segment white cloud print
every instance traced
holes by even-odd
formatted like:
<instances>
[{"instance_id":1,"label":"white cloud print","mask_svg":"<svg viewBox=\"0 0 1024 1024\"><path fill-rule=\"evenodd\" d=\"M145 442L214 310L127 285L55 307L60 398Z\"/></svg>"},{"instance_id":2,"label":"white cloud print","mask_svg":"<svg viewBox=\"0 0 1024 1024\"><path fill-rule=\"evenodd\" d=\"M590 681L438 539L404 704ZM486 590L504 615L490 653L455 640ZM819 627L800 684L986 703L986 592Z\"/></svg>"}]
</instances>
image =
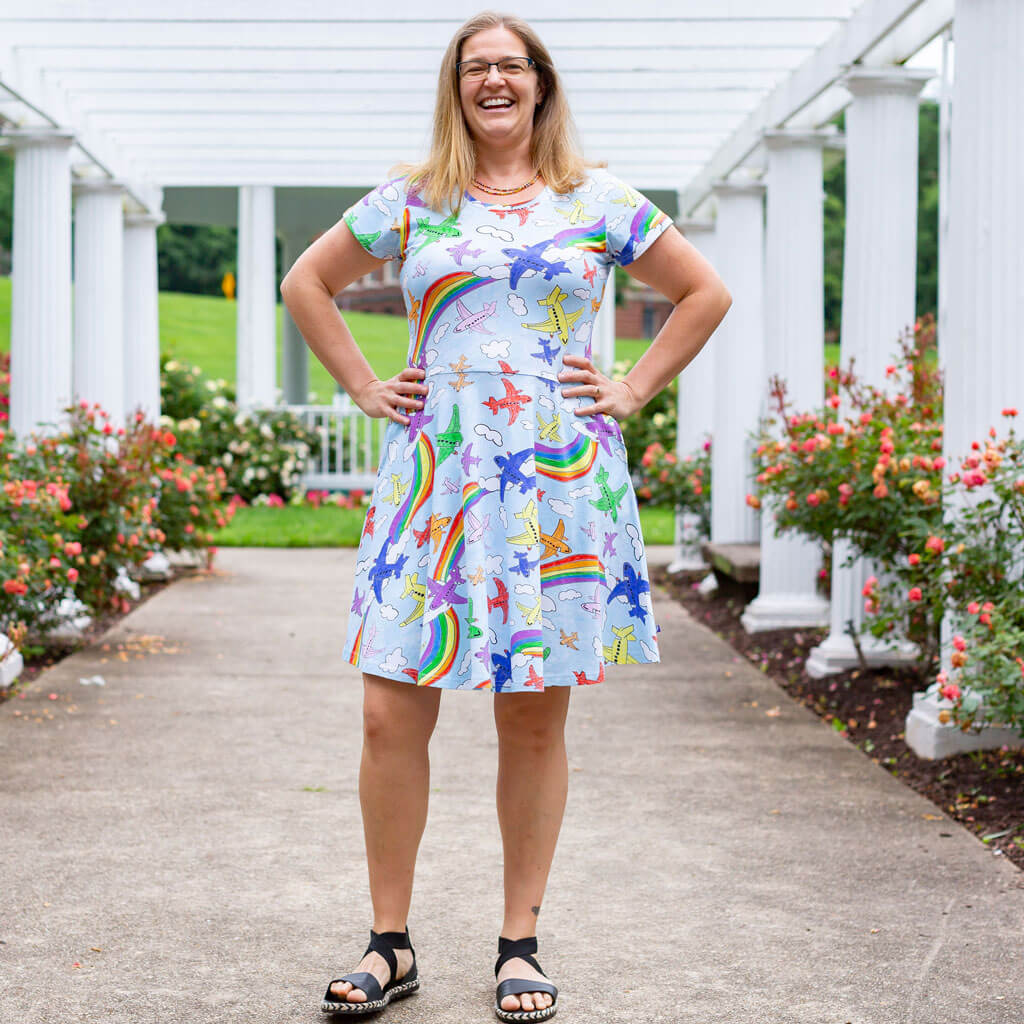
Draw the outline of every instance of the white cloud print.
<instances>
[{"instance_id":1,"label":"white cloud print","mask_svg":"<svg viewBox=\"0 0 1024 1024\"><path fill-rule=\"evenodd\" d=\"M507 359L509 353L510 339L503 339L481 344L480 351L490 359Z\"/></svg>"},{"instance_id":2,"label":"white cloud print","mask_svg":"<svg viewBox=\"0 0 1024 1024\"><path fill-rule=\"evenodd\" d=\"M382 618L386 620L394 620L398 615L398 609L389 604L384 604L379 607L379 611Z\"/></svg>"},{"instance_id":3,"label":"white cloud print","mask_svg":"<svg viewBox=\"0 0 1024 1024\"><path fill-rule=\"evenodd\" d=\"M575 507L570 503L558 498L553 498L548 501L550 508L561 516L572 518L574 515Z\"/></svg>"},{"instance_id":4,"label":"white cloud print","mask_svg":"<svg viewBox=\"0 0 1024 1024\"><path fill-rule=\"evenodd\" d=\"M590 338L593 325L593 321L587 320L582 323L577 329L575 333L575 338L579 341L585 342Z\"/></svg>"},{"instance_id":5,"label":"white cloud print","mask_svg":"<svg viewBox=\"0 0 1024 1024\"><path fill-rule=\"evenodd\" d=\"M637 527L631 523L627 523L625 527L625 531L631 540L633 548L634 559L639 561L643 554L643 542Z\"/></svg>"},{"instance_id":6,"label":"white cloud print","mask_svg":"<svg viewBox=\"0 0 1024 1024\"><path fill-rule=\"evenodd\" d=\"M500 447L502 443L502 435L498 431L488 427L484 424L476 424L474 428L475 433L483 437Z\"/></svg>"},{"instance_id":7,"label":"white cloud print","mask_svg":"<svg viewBox=\"0 0 1024 1024\"><path fill-rule=\"evenodd\" d=\"M582 597L582 594L576 590L563 590L559 592L559 599L563 601L576 600Z\"/></svg>"},{"instance_id":8,"label":"white cloud print","mask_svg":"<svg viewBox=\"0 0 1024 1024\"><path fill-rule=\"evenodd\" d=\"M509 265L501 265L495 267L481 266L475 267L473 273L478 277L496 279L508 279L510 275L510 269Z\"/></svg>"},{"instance_id":9,"label":"white cloud print","mask_svg":"<svg viewBox=\"0 0 1024 1024\"><path fill-rule=\"evenodd\" d=\"M396 673L402 670L408 663L402 652L402 647L396 647L380 665L384 670L392 673Z\"/></svg>"},{"instance_id":10,"label":"white cloud print","mask_svg":"<svg viewBox=\"0 0 1024 1024\"><path fill-rule=\"evenodd\" d=\"M507 297L507 301L510 308L517 315L521 317L527 315L527 303L523 297L514 293L509 293Z\"/></svg>"},{"instance_id":11,"label":"white cloud print","mask_svg":"<svg viewBox=\"0 0 1024 1024\"><path fill-rule=\"evenodd\" d=\"M485 224L478 227L477 231L484 235L488 235L500 240L510 242L514 240L513 234L505 229L499 228L489 224Z\"/></svg>"}]
</instances>

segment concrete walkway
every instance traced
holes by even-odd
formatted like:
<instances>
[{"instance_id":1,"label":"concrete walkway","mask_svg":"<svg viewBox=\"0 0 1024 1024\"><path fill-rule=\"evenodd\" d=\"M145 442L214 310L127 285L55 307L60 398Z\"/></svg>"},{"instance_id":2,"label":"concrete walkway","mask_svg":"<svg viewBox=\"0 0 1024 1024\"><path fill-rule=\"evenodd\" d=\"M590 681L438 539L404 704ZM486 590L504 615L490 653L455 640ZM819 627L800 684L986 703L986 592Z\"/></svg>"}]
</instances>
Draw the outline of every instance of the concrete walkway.
<instances>
[{"instance_id":1,"label":"concrete walkway","mask_svg":"<svg viewBox=\"0 0 1024 1024\"><path fill-rule=\"evenodd\" d=\"M340 658L354 551L222 550L214 574L177 581L124 620L103 642L60 663L0 709L0 1020L5 1024L320 1021L319 1000L329 978L354 967L368 938L369 907L356 783L360 748L361 677ZM758 1024L1019 1024L1024 1018L1024 875L830 730L663 595L655 595L664 658L660 665L611 668L605 683L573 693L569 729L571 781L567 812L539 926L541 963L560 990L558 1020L589 1024L664 1022ZM493 964L501 915L501 850L493 803L496 753L490 694L445 693L432 749L432 801L409 925L424 981L420 995L390 1007L383 1020L454 1024L493 1021ZM103 675L104 687L78 680Z\"/></svg>"}]
</instances>

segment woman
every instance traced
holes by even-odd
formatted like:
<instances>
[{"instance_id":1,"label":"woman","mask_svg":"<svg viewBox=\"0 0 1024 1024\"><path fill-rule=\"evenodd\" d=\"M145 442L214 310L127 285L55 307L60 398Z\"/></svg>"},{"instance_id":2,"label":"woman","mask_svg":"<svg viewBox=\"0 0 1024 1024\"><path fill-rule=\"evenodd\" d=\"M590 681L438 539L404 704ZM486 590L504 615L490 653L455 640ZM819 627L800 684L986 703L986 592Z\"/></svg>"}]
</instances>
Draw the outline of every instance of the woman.
<instances>
[{"instance_id":1,"label":"woman","mask_svg":"<svg viewBox=\"0 0 1024 1024\"><path fill-rule=\"evenodd\" d=\"M536 924L565 806L568 774L563 732L571 688L603 681L605 664L659 660L643 546L618 420L637 412L693 359L732 302L716 273L658 209L603 168L582 161L562 86L547 50L530 26L515 17L483 12L460 27L442 60L430 157L369 193L298 259L282 284L282 296L312 350L367 416L390 418L360 548L345 650L351 663L363 668L364 696L360 791L374 919L369 946L355 973L331 981L321 1004L323 1012L349 1015L373 1012L420 987L407 924L416 854L426 820L429 776L428 747L443 689L491 689L499 744L497 808L504 848L505 914L499 938L495 1014L504 1021L543 1020L555 1014L557 991L536 962ZM590 360L590 333L608 275L616 262L672 300L676 307L651 347L623 380L611 380ZM387 381L376 378L331 298L384 260L397 259L410 317L409 366Z\"/></svg>"}]
</instances>

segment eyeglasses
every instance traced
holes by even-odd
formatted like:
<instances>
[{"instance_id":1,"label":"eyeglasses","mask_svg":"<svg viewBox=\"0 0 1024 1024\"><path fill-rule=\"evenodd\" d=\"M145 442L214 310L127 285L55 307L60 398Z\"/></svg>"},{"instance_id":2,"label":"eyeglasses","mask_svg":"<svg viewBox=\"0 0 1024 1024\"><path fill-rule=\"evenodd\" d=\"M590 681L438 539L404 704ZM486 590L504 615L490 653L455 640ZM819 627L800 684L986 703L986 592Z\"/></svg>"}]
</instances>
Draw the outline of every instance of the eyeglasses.
<instances>
[{"instance_id":1,"label":"eyeglasses","mask_svg":"<svg viewBox=\"0 0 1024 1024\"><path fill-rule=\"evenodd\" d=\"M516 77L526 73L530 68L536 66L534 60L529 57L506 57L496 62L489 62L479 59L475 59L458 62L456 66L458 76L465 80L479 80L484 78L489 74L490 66L495 66L504 77Z\"/></svg>"}]
</instances>

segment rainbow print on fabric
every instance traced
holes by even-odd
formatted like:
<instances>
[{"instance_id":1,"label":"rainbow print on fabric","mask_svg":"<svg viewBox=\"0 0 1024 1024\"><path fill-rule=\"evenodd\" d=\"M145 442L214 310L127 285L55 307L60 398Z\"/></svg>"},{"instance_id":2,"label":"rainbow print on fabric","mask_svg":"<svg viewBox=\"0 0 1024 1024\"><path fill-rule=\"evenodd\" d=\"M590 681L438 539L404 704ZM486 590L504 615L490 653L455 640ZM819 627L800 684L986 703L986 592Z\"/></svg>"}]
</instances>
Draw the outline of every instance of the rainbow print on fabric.
<instances>
[{"instance_id":1,"label":"rainbow print on fabric","mask_svg":"<svg viewBox=\"0 0 1024 1024\"><path fill-rule=\"evenodd\" d=\"M479 503L488 492L476 480L463 486L462 509L460 516L470 512L473 507Z\"/></svg>"},{"instance_id":2,"label":"rainbow print on fabric","mask_svg":"<svg viewBox=\"0 0 1024 1024\"><path fill-rule=\"evenodd\" d=\"M618 421L587 409L588 396L565 395L557 373L591 354L594 326L613 270L641 258L674 223L643 195L605 168L590 168L562 194L549 187L525 201L495 202L465 192L459 203L427 201L426 177L413 182L411 173L385 181L343 213L358 246L398 271L394 313L404 311L403 354L426 386L399 391L424 392L373 434L378 463L360 538L341 658L357 671L433 689L528 693L603 682L605 663L636 664L659 660L654 603L632 479Z\"/></svg>"},{"instance_id":3,"label":"rainbow print on fabric","mask_svg":"<svg viewBox=\"0 0 1024 1024\"><path fill-rule=\"evenodd\" d=\"M451 669L455 659L459 644L459 624L457 614L453 608L448 608L445 612L430 621L428 641L421 654L417 681L418 685L431 685L446 676Z\"/></svg>"},{"instance_id":4,"label":"rainbow print on fabric","mask_svg":"<svg viewBox=\"0 0 1024 1024\"><path fill-rule=\"evenodd\" d=\"M557 233L552 240L552 244L558 248L577 248L592 252L605 252L607 247L606 224L605 217L603 216L593 224L573 227Z\"/></svg>"},{"instance_id":5,"label":"rainbow print on fabric","mask_svg":"<svg viewBox=\"0 0 1024 1024\"><path fill-rule=\"evenodd\" d=\"M399 223L399 250L403 261L405 260L407 245L411 230L411 220L409 207L407 205L403 210Z\"/></svg>"},{"instance_id":6,"label":"rainbow print on fabric","mask_svg":"<svg viewBox=\"0 0 1024 1024\"><path fill-rule=\"evenodd\" d=\"M567 584L592 584L607 585L604 566L596 556L591 554L574 554L542 564L540 568L542 590Z\"/></svg>"},{"instance_id":7,"label":"rainbow print on fabric","mask_svg":"<svg viewBox=\"0 0 1024 1024\"><path fill-rule=\"evenodd\" d=\"M366 612L364 612L354 639L348 660L354 666L358 666L360 659L363 632L366 620Z\"/></svg>"},{"instance_id":8,"label":"rainbow print on fabric","mask_svg":"<svg viewBox=\"0 0 1024 1024\"><path fill-rule=\"evenodd\" d=\"M443 545L438 554L438 559L433 574L433 578L438 581L446 581L451 572L459 563L464 555L465 547L464 522L463 512L461 508L452 521Z\"/></svg>"},{"instance_id":9,"label":"rainbow print on fabric","mask_svg":"<svg viewBox=\"0 0 1024 1024\"><path fill-rule=\"evenodd\" d=\"M534 657L543 658L542 630L533 628L528 628L517 631L512 634L511 640L510 655L522 654Z\"/></svg>"},{"instance_id":10,"label":"rainbow print on fabric","mask_svg":"<svg viewBox=\"0 0 1024 1024\"><path fill-rule=\"evenodd\" d=\"M412 482L405 500L391 524L388 536L392 542L397 541L402 532L408 528L433 489L435 462L433 445L425 432L421 431L417 436L413 457L414 465Z\"/></svg>"},{"instance_id":11,"label":"rainbow print on fabric","mask_svg":"<svg viewBox=\"0 0 1024 1024\"><path fill-rule=\"evenodd\" d=\"M597 441L585 434L577 432L575 438L562 445L554 446L539 442L535 443L535 461L537 473L552 479L562 481L577 479L586 475L595 462L599 445Z\"/></svg>"},{"instance_id":12,"label":"rainbow print on fabric","mask_svg":"<svg viewBox=\"0 0 1024 1024\"><path fill-rule=\"evenodd\" d=\"M666 215L649 201L645 201L634 216L631 225L631 243L634 239L643 242L650 230L662 221L668 219Z\"/></svg>"},{"instance_id":13,"label":"rainbow print on fabric","mask_svg":"<svg viewBox=\"0 0 1024 1024\"><path fill-rule=\"evenodd\" d=\"M408 361L410 365L418 366L423 355L423 350L427 339L451 306L459 299L463 299L474 289L495 283L489 278L480 278L468 272L457 272L441 276L427 288L422 299L416 331Z\"/></svg>"},{"instance_id":14,"label":"rainbow print on fabric","mask_svg":"<svg viewBox=\"0 0 1024 1024\"><path fill-rule=\"evenodd\" d=\"M438 556L438 560L433 573L433 578L439 581L447 579L450 572L461 560L465 551L464 515L470 510L488 493L477 481L464 485L462 507L454 517L443 545Z\"/></svg>"}]
</instances>

